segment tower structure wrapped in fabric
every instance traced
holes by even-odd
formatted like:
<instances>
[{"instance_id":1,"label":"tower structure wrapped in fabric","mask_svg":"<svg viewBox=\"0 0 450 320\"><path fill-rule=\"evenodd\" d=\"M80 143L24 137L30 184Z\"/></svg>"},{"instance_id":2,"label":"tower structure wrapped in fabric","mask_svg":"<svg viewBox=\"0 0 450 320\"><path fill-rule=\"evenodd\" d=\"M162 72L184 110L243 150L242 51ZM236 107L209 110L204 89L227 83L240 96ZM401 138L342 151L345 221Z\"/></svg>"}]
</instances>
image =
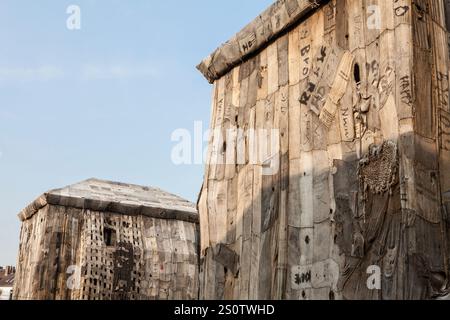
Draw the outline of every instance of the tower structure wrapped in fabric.
<instances>
[{"instance_id":1,"label":"tower structure wrapped in fabric","mask_svg":"<svg viewBox=\"0 0 450 320\"><path fill-rule=\"evenodd\" d=\"M91 179L65 188L50 191L41 196L19 214L22 224L18 263L13 298L21 300L25 299L38 300L137 300L198 299L198 247L199 243L198 216L195 205L179 197L156 188L99 180Z\"/></svg>"},{"instance_id":2,"label":"tower structure wrapped in fabric","mask_svg":"<svg viewBox=\"0 0 450 320\"><path fill-rule=\"evenodd\" d=\"M448 25L450 16L448 0L337 0L331 1L279 0L202 62L198 68L213 86L210 146L202 190L198 203L201 233L200 297L206 299L429 299L447 294L449 265L448 226L450 207L450 133Z\"/></svg>"}]
</instances>

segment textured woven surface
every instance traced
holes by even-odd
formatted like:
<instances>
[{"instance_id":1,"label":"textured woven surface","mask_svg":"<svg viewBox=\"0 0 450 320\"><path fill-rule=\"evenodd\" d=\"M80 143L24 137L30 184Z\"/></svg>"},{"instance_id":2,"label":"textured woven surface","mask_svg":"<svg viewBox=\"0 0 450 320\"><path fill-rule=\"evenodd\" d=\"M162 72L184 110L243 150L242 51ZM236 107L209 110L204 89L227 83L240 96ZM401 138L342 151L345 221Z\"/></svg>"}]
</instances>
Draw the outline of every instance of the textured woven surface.
<instances>
[{"instance_id":1,"label":"textured woven surface","mask_svg":"<svg viewBox=\"0 0 450 320\"><path fill-rule=\"evenodd\" d=\"M383 193L389 191L392 185L394 184L398 166L397 147L395 143L387 140L380 148L373 148L369 154L362 160L360 168L360 176L362 180L370 189L376 193Z\"/></svg>"}]
</instances>

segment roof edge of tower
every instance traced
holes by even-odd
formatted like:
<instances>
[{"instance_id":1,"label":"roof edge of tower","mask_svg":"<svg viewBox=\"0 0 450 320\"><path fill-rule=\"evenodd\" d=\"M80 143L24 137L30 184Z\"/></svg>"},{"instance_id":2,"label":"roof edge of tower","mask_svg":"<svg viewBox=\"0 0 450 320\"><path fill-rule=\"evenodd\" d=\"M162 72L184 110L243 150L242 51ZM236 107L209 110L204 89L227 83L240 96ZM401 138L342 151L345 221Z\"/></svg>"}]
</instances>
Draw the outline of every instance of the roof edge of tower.
<instances>
[{"instance_id":1,"label":"roof edge of tower","mask_svg":"<svg viewBox=\"0 0 450 320\"><path fill-rule=\"evenodd\" d=\"M212 83L227 73L232 69L265 47L271 42L279 37L293 26L297 24L330 0L278 0L249 24L229 40L218 48L198 65L197 68L205 77L211 83Z\"/></svg>"},{"instance_id":2,"label":"roof edge of tower","mask_svg":"<svg viewBox=\"0 0 450 320\"><path fill-rule=\"evenodd\" d=\"M85 194L69 193L63 191L91 182L97 182L126 187L134 188L150 188L150 187L128 184L97 179L88 179L76 184L68 186L63 188L51 190L41 195L19 213L18 218L23 222L32 218L35 214L48 205L60 206L84 210L88 210L135 216L140 215L160 219L179 220L194 223L199 223L199 217L194 203L191 207L187 207L187 200L180 198L180 200L186 201L186 207L184 202L174 203L141 203L130 199L130 201L114 198L103 197L89 193ZM152 187L153 190L163 192L168 195L172 195L162 190Z\"/></svg>"}]
</instances>

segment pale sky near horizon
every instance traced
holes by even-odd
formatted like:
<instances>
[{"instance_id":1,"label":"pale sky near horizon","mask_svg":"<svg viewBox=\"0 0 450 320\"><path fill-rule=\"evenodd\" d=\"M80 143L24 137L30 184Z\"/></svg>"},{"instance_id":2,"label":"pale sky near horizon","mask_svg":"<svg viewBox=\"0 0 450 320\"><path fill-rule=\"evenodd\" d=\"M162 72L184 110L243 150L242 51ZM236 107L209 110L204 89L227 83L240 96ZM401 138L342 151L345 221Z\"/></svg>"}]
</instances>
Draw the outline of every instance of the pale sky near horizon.
<instances>
[{"instance_id":1,"label":"pale sky near horizon","mask_svg":"<svg viewBox=\"0 0 450 320\"><path fill-rule=\"evenodd\" d=\"M195 67L205 57L269 6L273 0L219 0L169 1L137 0L130 1L70 0L0 0L0 265L15 265L18 247L20 226L17 213L45 191L66 186L91 177L158 187L195 202L201 186L204 167L200 165L177 166L171 162L171 151L176 143L170 141L173 130L183 128L193 131L195 121L203 121L204 131L209 127L211 87ZM81 10L81 29L72 31L66 27L68 5L78 5Z\"/></svg>"}]
</instances>

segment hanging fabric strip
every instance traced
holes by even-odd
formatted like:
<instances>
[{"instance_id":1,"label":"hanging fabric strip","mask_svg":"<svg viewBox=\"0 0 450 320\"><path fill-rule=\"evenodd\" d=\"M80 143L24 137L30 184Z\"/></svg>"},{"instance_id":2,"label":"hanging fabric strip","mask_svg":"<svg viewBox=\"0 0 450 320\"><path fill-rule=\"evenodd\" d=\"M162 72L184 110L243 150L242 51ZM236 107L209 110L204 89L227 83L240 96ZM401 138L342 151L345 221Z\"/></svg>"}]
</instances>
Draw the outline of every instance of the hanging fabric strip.
<instances>
[{"instance_id":1,"label":"hanging fabric strip","mask_svg":"<svg viewBox=\"0 0 450 320\"><path fill-rule=\"evenodd\" d=\"M332 87L325 104L320 114L320 119L323 124L328 128L330 128L335 118L337 108L340 101L344 95L350 80L350 76L353 65L354 59L353 55L348 51L346 51L341 61Z\"/></svg>"}]
</instances>

